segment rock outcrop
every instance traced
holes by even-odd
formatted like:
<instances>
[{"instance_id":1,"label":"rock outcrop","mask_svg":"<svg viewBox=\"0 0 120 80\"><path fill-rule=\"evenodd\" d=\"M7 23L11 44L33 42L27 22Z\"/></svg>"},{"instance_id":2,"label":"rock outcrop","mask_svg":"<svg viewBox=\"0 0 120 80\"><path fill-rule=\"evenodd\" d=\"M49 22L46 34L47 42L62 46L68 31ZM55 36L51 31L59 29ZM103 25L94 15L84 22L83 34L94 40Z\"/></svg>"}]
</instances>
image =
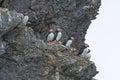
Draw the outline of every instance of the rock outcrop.
<instances>
[{"instance_id":1,"label":"rock outcrop","mask_svg":"<svg viewBox=\"0 0 120 80\"><path fill-rule=\"evenodd\" d=\"M21 23L23 18L23 14L18 14L17 12L13 11L8 11L8 9L4 9L6 8L2 9L0 7L0 37L9 31L13 29Z\"/></svg>"},{"instance_id":2,"label":"rock outcrop","mask_svg":"<svg viewBox=\"0 0 120 80\"><path fill-rule=\"evenodd\" d=\"M37 37L43 40L45 40L47 35L48 30L51 28L57 29L59 27L63 29L63 36L62 41L64 42L69 38L67 37L74 36L75 38L75 43L71 45L76 48L79 49L84 46L85 36L87 30L91 22L91 20L95 19L100 5L100 0L13 0L9 3L8 8L11 10L16 10L18 12L23 13L28 12L29 16L30 17L28 26L32 27L35 32L36 35L37 33Z\"/></svg>"},{"instance_id":3,"label":"rock outcrop","mask_svg":"<svg viewBox=\"0 0 120 80\"><path fill-rule=\"evenodd\" d=\"M91 22L91 20L95 19L95 17L98 13L97 14L100 4L100 0L51 0L53 1L47 0L0 0L0 11L0 45L2 44L1 43L5 43L4 53L0 53L0 80L93 80L93 78L98 72L94 63L94 62L84 59L79 56L77 56L78 52L74 52L69 49L65 49L64 45L58 44L55 42L47 43L46 41L46 37L50 28L56 29L59 28L63 29L63 35L61 41L65 43L67 39L72 36L75 38L75 42L73 42L72 47L74 47L80 50L84 47L85 35L88 28ZM30 18L28 22L27 26L22 23L23 18L23 14L27 11Z\"/></svg>"}]
</instances>

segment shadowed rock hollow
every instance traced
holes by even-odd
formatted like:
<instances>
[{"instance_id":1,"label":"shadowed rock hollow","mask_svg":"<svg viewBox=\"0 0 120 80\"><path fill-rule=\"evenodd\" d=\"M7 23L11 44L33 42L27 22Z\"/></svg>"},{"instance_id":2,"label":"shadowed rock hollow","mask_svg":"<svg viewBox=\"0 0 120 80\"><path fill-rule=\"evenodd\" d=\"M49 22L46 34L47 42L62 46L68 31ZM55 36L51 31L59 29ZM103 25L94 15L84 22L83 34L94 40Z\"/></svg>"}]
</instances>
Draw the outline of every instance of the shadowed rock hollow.
<instances>
[{"instance_id":1,"label":"shadowed rock hollow","mask_svg":"<svg viewBox=\"0 0 120 80\"><path fill-rule=\"evenodd\" d=\"M97 13L100 6L100 0L0 0L0 12L0 35L1 39L0 44L4 43L5 49L5 51L0 51L0 80L92 80L94 76L99 72L96 71L96 67L94 63L88 60L87 60L75 55L79 52L73 52L69 49L67 50L61 45L54 42L52 43L46 43L46 37L50 28L57 29L59 26L63 31L63 35L61 41L65 43L67 39L72 36L75 37L75 41L73 42L72 47L74 47L78 49L78 50L82 50L84 46L85 36L87 30L92 20L96 18ZM26 27L22 22L24 16L22 15L27 11L30 18ZM9 10L5 9L8 8Z\"/></svg>"}]
</instances>

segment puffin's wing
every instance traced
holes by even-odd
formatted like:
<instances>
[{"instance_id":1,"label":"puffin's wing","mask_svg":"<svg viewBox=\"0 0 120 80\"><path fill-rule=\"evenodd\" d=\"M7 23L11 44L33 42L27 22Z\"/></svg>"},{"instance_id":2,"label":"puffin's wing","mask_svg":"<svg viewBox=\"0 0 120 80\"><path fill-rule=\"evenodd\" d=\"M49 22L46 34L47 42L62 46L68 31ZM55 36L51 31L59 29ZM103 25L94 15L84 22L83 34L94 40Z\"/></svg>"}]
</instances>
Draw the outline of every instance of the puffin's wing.
<instances>
[{"instance_id":1,"label":"puffin's wing","mask_svg":"<svg viewBox=\"0 0 120 80\"><path fill-rule=\"evenodd\" d=\"M55 31L54 35L54 39L52 40L56 40L57 35L58 31Z\"/></svg>"},{"instance_id":2,"label":"puffin's wing","mask_svg":"<svg viewBox=\"0 0 120 80\"><path fill-rule=\"evenodd\" d=\"M0 42L0 55L4 53L5 53L6 44L4 42Z\"/></svg>"},{"instance_id":3,"label":"puffin's wing","mask_svg":"<svg viewBox=\"0 0 120 80\"><path fill-rule=\"evenodd\" d=\"M47 41L52 41L54 38L54 34L52 33L50 33L47 38Z\"/></svg>"}]
</instances>

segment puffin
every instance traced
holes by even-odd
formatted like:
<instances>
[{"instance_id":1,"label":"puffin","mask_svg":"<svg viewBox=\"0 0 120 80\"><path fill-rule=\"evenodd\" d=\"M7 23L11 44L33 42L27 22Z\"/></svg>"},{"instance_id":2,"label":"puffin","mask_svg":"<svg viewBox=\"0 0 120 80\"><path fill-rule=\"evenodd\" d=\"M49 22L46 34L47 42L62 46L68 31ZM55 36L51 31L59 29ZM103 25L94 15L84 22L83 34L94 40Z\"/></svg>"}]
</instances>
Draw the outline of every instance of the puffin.
<instances>
[{"instance_id":1,"label":"puffin","mask_svg":"<svg viewBox=\"0 0 120 80\"><path fill-rule=\"evenodd\" d=\"M66 42L65 46L68 47L70 47L74 39L74 37L70 37L70 39Z\"/></svg>"},{"instance_id":2,"label":"puffin","mask_svg":"<svg viewBox=\"0 0 120 80\"><path fill-rule=\"evenodd\" d=\"M81 55L85 55L90 52L90 49L86 48L85 48L82 53Z\"/></svg>"},{"instance_id":3,"label":"puffin","mask_svg":"<svg viewBox=\"0 0 120 80\"><path fill-rule=\"evenodd\" d=\"M81 56L84 58L89 60L91 57L91 53L90 55L91 50L87 48L85 49L84 50Z\"/></svg>"},{"instance_id":4,"label":"puffin","mask_svg":"<svg viewBox=\"0 0 120 80\"><path fill-rule=\"evenodd\" d=\"M77 55L81 55L84 51L84 50L88 48L89 46L86 42L85 45L82 47L81 48L78 53Z\"/></svg>"},{"instance_id":5,"label":"puffin","mask_svg":"<svg viewBox=\"0 0 120 80\"><path fill-rule=\"evenodd\" d=\"M28 13L26 12L24 17L23 20L23 24L26 25L28 21L29 17L28 18Z\"/></svg>"},{"instance_id":6,"label":"puffin","mask_svg":"<svg viewBox=\"0 0 120 80\"><path fill-rule=\"evenodd\" d=\"M52 42L54 38L54 36L55 36L53 32L55 31L52 29L50 29L49 32L50 32L47 37L47 42Z\"/></svg>"},{"instance_id":7,"label":"puffin","mask_svg":"<svg viewBox=\"0 0 120 80\"><path fill-rule=\"evenodd\" d=\"M0 41L0 55L4 54L5 52L5 48L6 44L5 43Z\"/></svg>"},{"instance_id":8,"label":"puffin","mask_svg":"<svg viewBox=\"0 0 120 80\"><path fill-rule=\"evenodd\" d=\"M60 38L61 40L62 34L62 29L58 28L57 31L57 33L58 31L57 36L55 41L59 42Z\"/></svg>"},{"instance_id":9,"label":"puffin","mask_svg":"<svg viewBox=\"0 0 120 80\"><path fill-rule=\"evenodd\" d=\"M91 57L91 54L89 52L87 55L86 53L86 57L89 61Z\"/></svg>"}]
</instances>

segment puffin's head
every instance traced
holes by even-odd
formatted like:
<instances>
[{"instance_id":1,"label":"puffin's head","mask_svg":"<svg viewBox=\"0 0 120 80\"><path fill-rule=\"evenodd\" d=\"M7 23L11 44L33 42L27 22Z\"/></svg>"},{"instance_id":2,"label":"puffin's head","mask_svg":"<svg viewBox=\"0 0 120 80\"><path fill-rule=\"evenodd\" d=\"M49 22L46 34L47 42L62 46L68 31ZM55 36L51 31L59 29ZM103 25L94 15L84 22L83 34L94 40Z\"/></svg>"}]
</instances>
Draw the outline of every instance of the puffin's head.
<instances>
[{"instance_id":1,"label":"puffin's head","mask_svg":"<svg viewBox=\"0 0 120 80\"><path fill-rule=\"evenodd\" d=\"M28 14L27 10L24 14L26 17Z\"/></svg>"},{"instance_id":2,"label":"puffin's head","mask_svg":"<svg viewBox=\"0 0 120 80\"><path fill-rule=\"evenodd\" d=\"M89 46L86 42L85 45L86 48L89 47Z\"/></svg>"},{"instance_id":3,"label":"puffin's head","mask_svg":"<svg viewBox=\"0 0 120 80\"><path fill-rule=\"evenodd\" d=\"M88 53L92 52L90 51L92 50L88 49Z\"/></svg>"},{"instance_id":4,"label":"puffin's head","mask_svg":"<svg viewBox=\"0 0 120 80\"><path fill-rule=\"evenodd\" d=\"M60 28L57 29L58 32L62 32L62 29Z\"/></svg>"},{"instance_id":5,"label":"puffin's head","mask_svg":"<svg viewBox=\"0 0 120 80\"><path fill-rule=\"evenodd\" d=\"M54 30L52 29L50 29L49 32L54 32Z\"/></svg>"},{"instance_id":6,"label":"puffin's head","mask_svg":"<svg viewBox=\"0 0 120 80\"><path fill-rule=\"evenodd\" d=\"M73 37L71 37L71 40L75 40L75 38Z\"/></svg>"}]
</instances>

